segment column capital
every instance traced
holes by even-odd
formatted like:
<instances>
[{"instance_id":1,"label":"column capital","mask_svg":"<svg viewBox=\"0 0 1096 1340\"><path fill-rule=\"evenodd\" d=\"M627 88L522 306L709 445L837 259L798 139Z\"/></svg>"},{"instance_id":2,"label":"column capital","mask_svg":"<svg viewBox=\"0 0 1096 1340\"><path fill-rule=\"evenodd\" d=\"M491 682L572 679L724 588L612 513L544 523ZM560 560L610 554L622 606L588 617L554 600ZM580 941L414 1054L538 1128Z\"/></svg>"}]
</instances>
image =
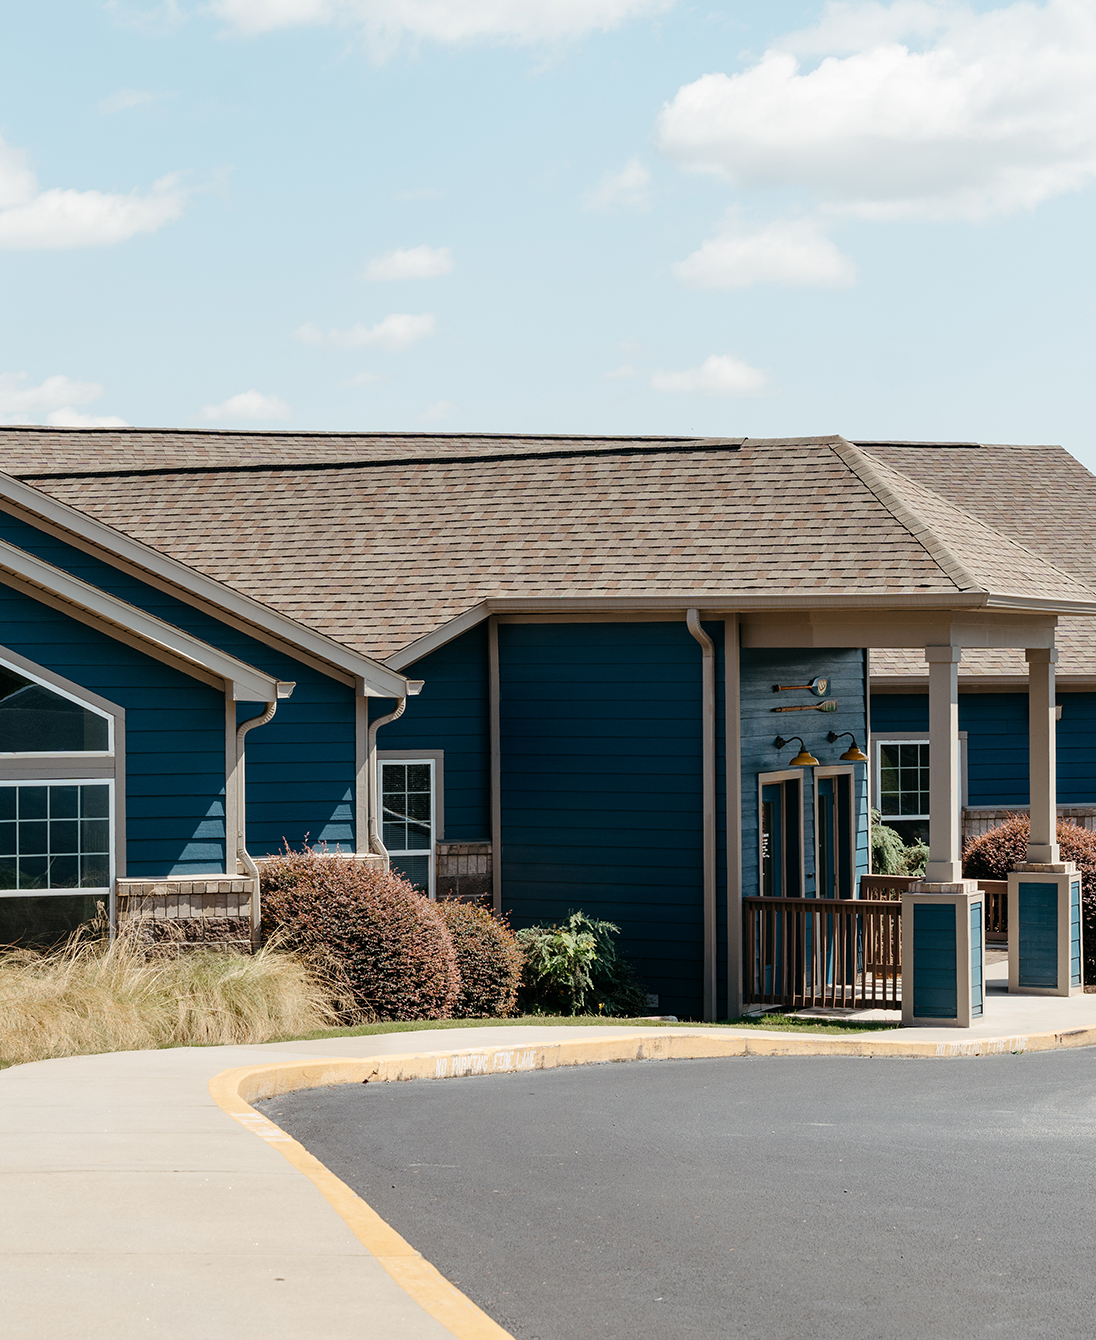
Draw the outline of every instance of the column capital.
<instances>
[{"instance_id":1,"label":"column capital","mask_svg":"<svg viewBox=\"0 0 1096 1340\"><path fill-rule=\"evenodd\" d=\"M952 663L959 663L962 658L962 648L957 646L925 646L924 653L926 662L931 663L937 662Z\"/></svg>"},{"instance_id":2,"label":"column capital","mask_svg":"<svg viewBox=\"0 0 1096 1340\"><path fill-rule=\"evenodd\" d=\"M1056 648L1027 648L1025 652L1025 660L1030 664L1049 664L1053 665L1057 663L1059 656Z\"/></svg>"}]
</instances>

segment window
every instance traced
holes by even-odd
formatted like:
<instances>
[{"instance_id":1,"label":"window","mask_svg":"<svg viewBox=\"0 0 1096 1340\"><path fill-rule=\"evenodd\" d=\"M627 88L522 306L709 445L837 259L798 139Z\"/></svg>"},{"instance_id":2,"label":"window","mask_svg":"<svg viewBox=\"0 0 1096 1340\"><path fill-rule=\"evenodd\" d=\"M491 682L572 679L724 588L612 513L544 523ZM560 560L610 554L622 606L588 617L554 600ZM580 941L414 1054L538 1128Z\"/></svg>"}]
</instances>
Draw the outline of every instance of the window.
<instances>
[{"instance_id":1,"label":"window","mask_svg":"<svg viewBox=\"0 0 1096 1340\"><path fill-rule=\"evenodd\" d=\"M929 744L927 740L903 740L879 741L877 745L877 805L883 822L897 831L907 845L929 841Z\"/></svg>"},{"instance_id":2,"label":"window","mask_svg":"<svg viewBox=\"0 0 1096 1340\"><path fill-rule=\"evenodd\" d=\"M110 782L41 785L0 782L0 892L47 892L57 890L78 890L108 894L111 882Z\"/></svg>"},{"instance_id":3,"label":"window","mask_svg":"<svg viewBox=\"0 0 1096 1340\"><path fill-rule=\"evenodd\" d=\"M0 754L105 753L110 751L110 717L20 673L13 668L0 663Z\"/></svg>"},{"instance_id":4,"label":"window","mask_svg":"<svg viewBox=\"0 0 1096 1340\"><path fill-rule=\"evenodd\" d=\"M406 759L402 760L384 760L379 763L382 812L382 840L390 855L392 868L402 874L425 894L432 897L434 893L435 811L435 759Z\"/></svg>"},{"instance_id":5,"label":"window","mask_svg":"<svg viewBox=\"0 0 1096 1340\"><path fill-rule=\"evenodd\" d=\"M802 801L801 778L798 774L793 777L760 777L760 882L762 896L799 897L802 892Z\"/></svg>"}]
</instances>

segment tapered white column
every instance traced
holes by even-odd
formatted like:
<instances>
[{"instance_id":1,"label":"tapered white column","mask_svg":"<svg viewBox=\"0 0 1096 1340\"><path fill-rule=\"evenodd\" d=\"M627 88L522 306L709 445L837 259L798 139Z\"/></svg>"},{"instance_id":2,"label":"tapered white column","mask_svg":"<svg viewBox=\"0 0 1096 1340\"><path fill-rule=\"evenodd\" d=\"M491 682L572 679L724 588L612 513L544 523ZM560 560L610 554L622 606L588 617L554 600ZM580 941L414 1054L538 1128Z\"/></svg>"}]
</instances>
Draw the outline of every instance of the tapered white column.
<instances>
[{"instance_id":1,"label":"tapered white column","mask_svg":"<svg viewBox=\"0 0 1096 1340\"><path fill-rule=\"evenodd\" d=\"M958 702L957 672L962 653L961 648L953 646L931 646L924 649L929 671L930 852L924 877L926 883L953 884L961 879Z\"/></svg>"},{"instance_id":2,"label":"tapered white column","mask_svg":"<svg viewBox=\"0 0 1096 1340\"><path fill-rule=\"evenodd\" d=\"M1029 728L1030 836L1027 854L1028 864L1055 864L1061 861L1057 839L1055 670L1058 653L1055 649L1032 648L1025 651L1029 681Z\"/></svg>"}]
</instances>

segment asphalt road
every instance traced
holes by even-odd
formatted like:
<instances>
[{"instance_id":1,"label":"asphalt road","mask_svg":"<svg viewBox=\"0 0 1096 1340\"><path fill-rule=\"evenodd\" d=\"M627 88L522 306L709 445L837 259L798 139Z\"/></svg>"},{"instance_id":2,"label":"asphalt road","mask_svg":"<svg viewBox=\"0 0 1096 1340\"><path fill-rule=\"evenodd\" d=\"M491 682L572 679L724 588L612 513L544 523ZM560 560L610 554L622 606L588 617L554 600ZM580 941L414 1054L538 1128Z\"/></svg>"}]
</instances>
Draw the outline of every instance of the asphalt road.
<instances>
[{"instance_id":1,"label":"asphalt road","mask_svg":"<svg viewBox=\"0 0 1096 1340\"><path fill-rule=\"evenodd\" d=\"M756 1340L965 1340L969 1337L1092 1340L1096 1328L1096 1050L948 1061L770 1058L616 1064L512 1075L311 1090L258 1105L353 1188L459 1287L520 1340L686 1340L741 1336Z\"/></svg>"}]
</instances>

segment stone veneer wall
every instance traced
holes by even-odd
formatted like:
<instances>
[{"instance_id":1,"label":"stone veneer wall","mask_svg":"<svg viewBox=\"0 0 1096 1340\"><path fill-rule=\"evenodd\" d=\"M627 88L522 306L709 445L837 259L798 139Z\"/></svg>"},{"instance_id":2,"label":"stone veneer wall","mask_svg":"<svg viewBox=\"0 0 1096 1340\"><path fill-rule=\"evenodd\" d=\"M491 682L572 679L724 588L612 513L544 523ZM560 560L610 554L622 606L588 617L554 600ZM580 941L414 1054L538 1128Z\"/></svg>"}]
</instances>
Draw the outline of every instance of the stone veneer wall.
<instances>
[{"instance_id":1,"label":"stone veneer wall","mask_svg":"<svg viewBox=\"0 0 1096 1340\"><path fill-rule=\"evenodd\" d=\"M216 877L164 880L117 879L116 884L118 924L140 923L139 937L154 941L175 941L188 944L214 944L228 948L251 948L251 905L255 881L249 876Z\"/></svg>"},{"instance_id":2,"label":"stone veneer wall","mask_svg":"<svg viewBox=\"0 0 1096 1340\"><path fill-rule=\"evenodd\" d=\"M492 895L492 848L490 842L439 842L436 846L436 896L440 899L454 899L471 902L490 900Z\"/></svg>"},{"instance_id":3,"label":"stone veneer wall","mask_svg":"<svg viewBox=\"0 0 1096 1340\"><path fill-rule=\"evenodd\" d=\"M1026 804L1006 807L965 807L962 813L962 837L964 842L988 831L1014 814L1027 814L1029 808ZM1059 819L1070 820L1087 829L1096 831L1096 806L1060 806L1058 810Z\"/></svg>"}]
</instances>

